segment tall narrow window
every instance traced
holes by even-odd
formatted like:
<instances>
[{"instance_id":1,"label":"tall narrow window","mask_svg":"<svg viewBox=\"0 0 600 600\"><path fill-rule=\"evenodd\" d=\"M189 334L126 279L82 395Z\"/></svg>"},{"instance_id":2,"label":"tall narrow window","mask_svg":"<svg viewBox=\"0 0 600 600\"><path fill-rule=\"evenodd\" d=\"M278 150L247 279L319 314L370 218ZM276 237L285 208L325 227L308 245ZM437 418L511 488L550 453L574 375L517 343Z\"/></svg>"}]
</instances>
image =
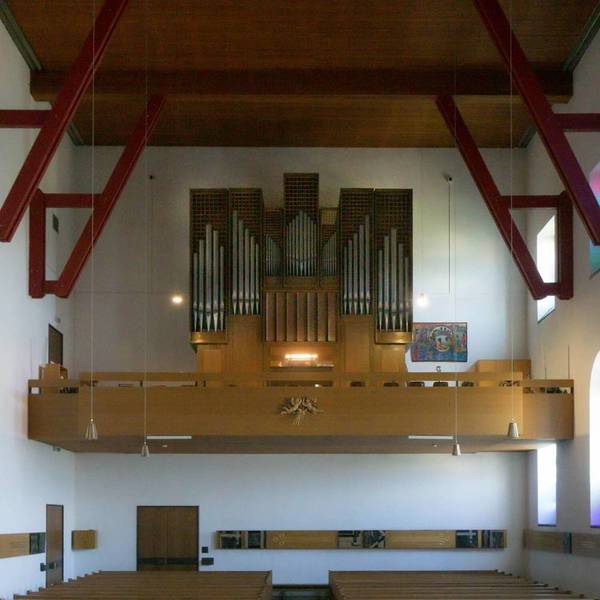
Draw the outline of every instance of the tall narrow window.
<instances>
[{"instance_id":1,"label":"tall narrow window","mask_svg":"<svg viewBox=\"0 0 600 600\"><path fill-rule=\"evenodd\" d=\"M600 527L600 352L598 354L593 365L590 384L590 405L589 428L590 450L590 480L591 502L591 527Z\"/></svg>"},{"instance_id":2,"label":"tall narrow window","mask_svg":"<svg viewBox=\"0 0 600 600\"><path fill-rule=\"evenodd\" d=\"M537 236L537 242L536 263L541 276L544 282L556 282L556 236L555 217L552 217L539 232ZM549 296L537 301L537 316L539 322L555 309L556 300L555 296Z\"/></svg>"},{"instance_id":3,"label":"tall narrow window","mask_svg":"<svg viewBox=\"0 0 600 600\"><path fill-rule=\"evenodd\" d=\"M552 526L556 526L557 508L557 448L556 443L537 450L537 459L538 525Z\"/></svg>"},{"instance_id":4,"label":"tall narrow window","mask_svg":"<svg viewBox=\"0 0 600 600\"><path fill-rule=\"evenodd\" d=\"M589 253L590 275L593 275L600 271L600 246L596 246L590 240L589 244L590 248ZM590 175L590 184L599 205L600 205L600 163L593 170Z\"/></svg>"}]
</instances>

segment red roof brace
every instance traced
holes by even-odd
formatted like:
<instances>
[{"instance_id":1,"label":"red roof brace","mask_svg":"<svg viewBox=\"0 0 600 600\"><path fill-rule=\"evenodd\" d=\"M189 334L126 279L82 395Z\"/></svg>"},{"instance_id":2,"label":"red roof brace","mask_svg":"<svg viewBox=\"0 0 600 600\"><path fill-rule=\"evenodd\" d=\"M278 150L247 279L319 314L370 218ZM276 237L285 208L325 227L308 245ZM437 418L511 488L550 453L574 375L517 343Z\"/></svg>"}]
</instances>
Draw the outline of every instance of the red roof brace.
<instances>
[{"instance_id":1,"label":"red roof brace","mask_svg":"<svg viewBox=\"0 0 600 600\"><path fill-rule=\"evenodd\" d=\"M0 127L33 128L39 127L40 131L0 211L0 242L10 242L27 208L38 191L38 187L54 155L63 136L92 80L116 26L129 0L106 0L96 20L94 31L90 33L77 58L71 67L64 84L50 110L0 110Z\"/></svg>"},{"instance_id":2,"label":"red roof brace","mask_svg":"<svg viewBox=\"0 0 600 600\"><path fill-rule=\"evenodd\" d=\"M30 213L29 292L32 297L39 298L49 293L62 297L69 297L91 251L107 221L141 154L165 104L165 97L155 96L150 99L147 108L130 136L123 152L101 194L45 194L38 189L31 204ZM46 208L55 207L88 208L93 206L94 211L75 246L58 280L49 282L45 277L46 249Z\"/></svg>"},{"instance_id":3,"label":"red roof brace","mask_svg":"<svg viewBox=\"0 0 600 600\"><path fill-rule=\"evenodd\" d=\"M507 69L511 73L513 81L535 123L538 132L569 196L575 205L593 243L600 246L600 207L585 175L565 135L565 131L600 131L600 114L555 114L552 109L532 68L525 54L511 28L510 24L497 0L474 0L475 5L503 60Z\"/></svg>"},{"instance_id":4,"label":"red roof brace","mask_svg":"<svg viewBox=\"0 0 600 600\"><path fill-rule=\"evenodd\" d=\"M549 295L556 295L562 299L570 299L573 295L573 214L572 205L565 192L557 196L512 196L502 196L499 191L488 168L475 142L451 96L439 96L436 101L449 129L455 138L457 145L470 172L519 268L534 299L538 300ZM543 282L535 262L526 244L511 215L511 204L513 209L522 208L555 208L557 212L557 235L558 275L556 283Z\"/></svg>"}]
</instances>

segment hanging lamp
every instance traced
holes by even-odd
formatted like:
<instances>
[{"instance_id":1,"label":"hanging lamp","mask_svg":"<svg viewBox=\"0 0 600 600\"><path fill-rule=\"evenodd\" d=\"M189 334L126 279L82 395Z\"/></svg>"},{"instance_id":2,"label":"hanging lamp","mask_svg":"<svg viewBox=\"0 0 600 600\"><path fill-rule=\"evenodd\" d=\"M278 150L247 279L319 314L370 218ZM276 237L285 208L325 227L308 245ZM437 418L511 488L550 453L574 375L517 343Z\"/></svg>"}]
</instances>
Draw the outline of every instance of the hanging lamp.
<instances>
[{"instance_id":1,"label":"hanging lamp","mask_svg":"<svg viewBox=\"0 0 600 600\"><path fill-rule=\"evenodd\" d=\"M513 119L513 105L512 101L513 87L512 62L513 58L512 53L512 36L510 42L510 55L509 60L511 65L510 74L510 101L509 105L510 123L510 211L512 212L514 203L513 184ZM515 382L511 380L511 419L508 425L507 436L510 440L517 440L520 436L518 425L515 416L515 400L514 396ZM511 373L514 373L514 328L515 318L511 319ZM511 226L510 239L511 256L513 254L514 242L514 236L513 229ZM509 284L510 308L512 314L514 305L512 290ZM510 19L512 28L512 0L510 2Z\"/></svg>"},{"instance_id":2,"label":"hanging lamp","mask_svg":"<svg viewBox=\"0 0 600 600\"><path fill-rule=\"evenodd\" d=\"M94 395L95 385L93 374L94 374L94 285L95 278L94 244L92 240L90 252L90 418L86 427L84 437L86 441L98 441L98 431L95 419L95 399ZM95 190L95 69L92 78L92 137L91 160L91 221L92 239L94 238L95 224L94 218L95 214L95 201L96 197ZM96 23L96 1L93 1L92 27L93 49L92 64L95 64L96 58L96 45L95 41Z\"/></svg>"},{"instance_id":3,"label":"hanging lamp","mask_svg":"<svg viewBox=\"0 0 600 600\"><path fill-rule=\"evenodd\" d=\"M144 434L142 447L140 453L141 458L146 458L150 457L150 450L148 444L148 404L147 391L148 387L147 383L148 375L148 296L149 292L148 288L149 272L149 228L148 224L149 220L148 201L148 155L147 151L148 133L148 117L146 108L144 144L144 202L145 224L145 269L144 267L145 279L144 310L144 370L143 393L143 420ZM147 2L145 2L144 24L145 30L144 34L145 52L145 98L146 106L148 106L148 25Z\"/></svg>"}]
</instances>

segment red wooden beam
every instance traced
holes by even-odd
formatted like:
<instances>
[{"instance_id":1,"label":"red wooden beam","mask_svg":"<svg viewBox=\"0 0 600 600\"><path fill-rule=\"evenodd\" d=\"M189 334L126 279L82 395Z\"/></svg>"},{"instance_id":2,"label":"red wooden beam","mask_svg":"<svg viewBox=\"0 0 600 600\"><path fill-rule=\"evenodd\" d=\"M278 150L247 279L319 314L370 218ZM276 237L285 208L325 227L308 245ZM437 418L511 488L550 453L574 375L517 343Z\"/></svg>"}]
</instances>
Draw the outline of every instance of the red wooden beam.
<instances>
[{"instance_id":1,"label":"red wooden beam","mask_svg":"<svg viewBox=\"0 0 600 600\"><path fill-rule=\"evenodd\" d=\"M46 277L45 267L46 251L46 208L44 194L38 190L30 205L29 216L29 292L32 297L39 298L44 296L44 284Z\"/></svg>"},{"instance_id":2,"label":"red wooden beam","mask_svg":"<svg viewBox=\"0 0 600 600\"><path fill-rule=\"evenodd\" d=\"M556 294L561 299L569 299L573 297L574 293L574 253L573 230L573 205L565 191L560 197L560 202L556 212L557 224L557 252L558 256L557 265L557 279L560 283L560 288Z\"/></svg>"},{"instance_id":3,"label":"red wooden beam","mask_svg":"<svg viewBox=\"0 0 600 600\"><path fill-rule=\"evenodd\" d=\"M85 194L63 193L44 193L40 191L39 193L43 194L45 202L46 208L92 208L93 206L94 200L100 196L99 194Z\"/></svg>"},{"instance_id":4,"label":"red wooden beam","mask_svg":"<svg viewBox=\"0 0 600 600\"><path fill-rule=\"evenodd\" d=\"M510 24L497 0L473 0L503 60L512 77L514 83L529 111L539 134L567 192L576 206L594 244L600 244L600 209L586 177L566 137L563 126L565 119L554 113L526 56L511 28Z\"/></svg>"},{"instance_id":5,"label":"red wooden beam","mask_svg":"<svg viewBox=\"0 0 600 600\"><path fill-rule=\"evenodd\" d=\"M520 195L506 196L507 195L501 197L502 201L506 204L509 209L547 208L557 209L561 201L562 195L542 195L538 196L526 195Z\"/></svg>"},{"instance_id":6,"label":"red wooden beam","mask_svg":"<svg viewBox=\"0 0 600 600\"><path fill-rule=\"evenodd\" d=\"M556 116L560 124L564 131L579 132L596 132L600 131L600 114L576 113L557 113Z\"/></svg>"},{"instance_id":7,"label":"red wooden beam","mask_svg":"<svg viewBox=\"0 0 600 600\"><path fill-rule=\"evenodd\" d=\"M41 128L45 123L50 113L50 110L0 110L0 128Z\"/></svg>"},{"instance_id":8,"label":"red wooden beam","mask_svg":"<svg viewBox=\"0 0 600 600\"><path fill-rule=\"evenodd\" d=\"M160 96L154 96L150 100L144 114L129 138L127 144L100 197L94 204L93 216L88 221L56 285L55 294L60 297L67 297L71 292L92 249L103 229L113 208L130 176L141 153L147 144L147 140L157 122L166 100Z\"/></svg>"},{"instance_id":9,"label":"red wooden beam","mask_svg":"<svg viewBox=\"0 0 600 600\"><path fill-rule=\"evenodd\" d=\"M557 295L562 299L572 298L572 220L571 225L571 255L570 282L559 279L558 283L545 283L526 244L511 215L509 197L501 195L487 166L475 142L451 96L439 96L436 101L438 107L456 141L459 150L481 194L485 201L496 224L516 263L534 299L538 300L548 295ZM563 260L561 243L568 244L569 233L561 230L559 237L559 263L562 267L560 275L569 278L568 256ZM561 206L563 211L559 217L558 224L561 228L569 227L568 215L563 201L555 197L552 201L553 207ZM515 196L518 202L523 208L527 205L522 196ZM535 202L536 197L532 197L531 204Z\"/></svg>"},{"instance_id":10,"label":"red wooden beam","mask_svg":"<svg viewBox=\"0 0 600 600\"><path fill-rule=\"evenodd\" d=\"M106 0L98 16L93 30L89 35L75 61L69 71L67 78L56 99L5 201L0 210L0 241L10 242L27 208L30 204L68 126L73 118L82 98L90 84L101 60L114 30L129 0Z\"/></svg>"},{"instance_id":11,"label":"red wooden beam","mask_svg":"<svg viewBox=\"0 0 600 600\"><path fill-rule=\"evenodd\" d=\"M151 98L145 111L129 138L128 142L102 193L93 195L93 215L89 219L66 264L58 280L54 281L46 281L45 273L45 208L53 206L81 208L92 205L92 194L73 194L71 204L68 194L49 194L37 193L31 206L30 217L30 228L32 232L30 236L30 294L34 297L41 297L48 292L61 297L68 297L72 290L86 262L133 170L157 122L166 101L164 97L156 96Z\"/></svg>"}]
</instances>

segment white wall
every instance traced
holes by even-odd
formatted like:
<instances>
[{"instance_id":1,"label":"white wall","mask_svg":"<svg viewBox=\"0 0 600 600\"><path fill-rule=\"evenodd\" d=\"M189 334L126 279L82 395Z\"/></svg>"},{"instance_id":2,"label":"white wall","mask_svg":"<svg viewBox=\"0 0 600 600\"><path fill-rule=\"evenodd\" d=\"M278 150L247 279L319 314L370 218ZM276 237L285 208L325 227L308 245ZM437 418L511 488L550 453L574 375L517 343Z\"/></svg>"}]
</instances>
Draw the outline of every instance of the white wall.
<instances>
[{"instance_id":1,"label":"white wall","mask_svg":"<svg viewBox=\"0 0 600 600\"><path fill-rule=\"evenodd\" d=\"M37 376L38 365L47 361L47 324L52 324L62 331L65 337L65 356L67 365L72 364L73 319L71 301L58 300L51 296L41 300L31 300L28 295L28 219L26 215L12 242L0 244L0 311L2 315L0 343L0 533L15 533L45 531L45 504L63 504L65 508L65 530L70 532L74 518L74 456L67 452L54 452L50 446L27 441L27 379ZM0 108L38 108L29 96L29 71L10 39L4 27L0 23ZM0 599L39 586L45 582L45 575L39 571L39 563L45 560L45 555L0 559ZM4 200L35 136L34 131L0 130L0 203ZM41 186L44 191L71 191L75 155L70 141L65 141L61 146ZM72 236L68 212L60 211L61 235L49 230L47 271L49 278L55 278L57 269L62 264ZM72 557L66 542L65 575L72 575Z\"/></svg>"},{"instance_id":2,"label":"white wall","mask_svg":"<svg viewBox=\"0 0 600 600\"><path fill-rule=\"evenodd\" d=\"M189 189L200 187L262 187L267 205L281 204L284 172L320 172L321 205L337 205L340 187L397 187L414 189L415 253L415 293L425 292L432 299L428 308L415 308L415 320L465 320L469 323L470 359L522 356L526 353L525 290L500 236L458 153L454 150L285 149L245 148L151 148L137 167L95 250L93 279L90 262L76 290L77 366L88 371L92 357L98 370L143 370L146 347L149 370L194 370L196 359L188 343L188 307L173 307L169 300L172 292L188 293ZM377 553L302 552L216 553L216 568L274 568L276 582L325 582L328 568L503 568L518 571L522 554L519 544L525 494L523 456L480 455L453 462L449 457L411 456L154 456L144 463L136 456L77 456L77 526L99 528L99 551L77 554L77 573L99 568L135 568L135 505L195 503L201 506L202 544L210 544L215 530L242 528L398 528L509 527L510 550L498 553L391 552ZM448 273L448 188L444 175L453 175L457 238L456 259L451 249L452 271ZM502 189L509 192L509 152L498 150L484 153ZM117 148L100 148L94 152L99 190L119 155ZM79 154L80 187L90 183L91 150ZM520 151L515 152L514 193L524 192L523 160ZM149 307L148 344L144 343L146 301ZM424 363L411 368L430 370L432 365Z\"/></svg>"},{"instance_id":3,"label":"white wall","mask_svg":"<svg viewBox=\"0 0 600 600\"><path fill-rule=\"evenodd\" d=\"M415 321L462 320L469 322L469 363L481 358L507 358L513 350L516 358L526 353L525 303L526 297L522 281L494 224L456 149L379 149L150 148L147 159L140 161L96 248L94 281L94 357L96 368L108 370L143 369L144 305L149 304L148 368L152 370L194 369L194 355L188 343L188 306L173 307L168 300L173 292L188 292L189 218L189 189L197 187L262 187L267 205L282 204L284 171L320 172L321 205L337 205L340 187L397 187L414 189L415 265L415 295L423 291L432 299L428 309L415 308ZM76 315L78 368L90 369L91 285L89 264L76 290ZM509 152L491 149L484 154L503 191L509 191ZM98 187L103 184L118 156L118 148L98 148L95 153ZM452 174L457 217L452 222L452 267L449 275L448 256L448 190L444 174ZM513 192L524 191L524 175L521 151L515 151ZM83 178L82 187L89 183L90 152L80 154L79 172ZM146 239L150 240L149 277L145 278ZM421 363L413 368L430 370L433 365ZM458 240L454 262L454 238Z\"/></svg>"},{"instance_id":4,"label":"white wall","mask_svg":"<svg viewBox=\"0 0 600 600\"><path fill-rule=\"evenodd\" d=\"M298 455L259 456L229 455L180 456L156 455L144 460L140 456L108 455L78 455L76 485L77 527L99 529L99 549L76 554L76 571L85 572L95 569L135 569L136 545L136 505L198 504L200 511L200 545L209 545L217 570L272 569L275 583L326 583L329 569L499 569L522 573L521 533L526 519L526 456L517 453L466 455L460 458L434 455ZM223 529L371 529L508 528L509 549L500 551L247 551L214 551L214 532Z\"/></svg>"},{"instance_id":5,"label":"white wall","mask_svg":"<svg viewBox=\"0 0 600 600\"><path fill-rule=\"evenodd\" d=\"M534 362L534 376L543 376L545 364L549 375L563 377L568 375L567 360L569 346L571 358L571 374L575 381L575 419L576 439L572 442L560 444L558 450L558 531L590 532L589 473L589 386L593 362L600 349L600 321L597 316L600 303L600 274L590 280L588 262L588 238L580 219L575 216L575 298L568 301L557 301L557 310L540 323L536 323L535 304L530 301L528 308L529 353ZM569 557L537 552L529 552L529 569L532 576L579 592L600 595L599 561L580 557ZM569 105L556 108L562 112L600 112L600 37L596 37L576 70L574 96ZM528 194L547 194L560 193L563 189L537 135L528 148ZM568 134L576 154L586 174L600 161L600 134ZM530 247L535 248L535 236L551 214L546 211L528 211L528 232ZM536 526L536 459L533 453L531 459L530 526Z\"/></svg>"}]
</instances>

